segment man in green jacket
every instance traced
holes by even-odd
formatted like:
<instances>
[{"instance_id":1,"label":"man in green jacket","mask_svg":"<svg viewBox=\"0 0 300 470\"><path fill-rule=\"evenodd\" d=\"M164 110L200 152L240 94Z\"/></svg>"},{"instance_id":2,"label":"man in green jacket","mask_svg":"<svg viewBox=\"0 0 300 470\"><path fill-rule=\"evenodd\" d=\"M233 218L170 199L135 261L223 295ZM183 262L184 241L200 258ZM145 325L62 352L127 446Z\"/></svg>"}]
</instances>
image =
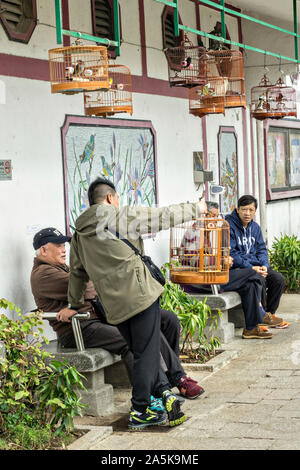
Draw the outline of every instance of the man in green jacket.
<instances>
[{"instance_id":1,"label":"man in green jacket","mask_svg":"<svg viewBox=\"0 0 300 470\"><path fill-rule=\"evenodd\" d=\"M183 222L195 219L206 210L206 204L201 202L174 205L162 208L142 207L119 207L119 200L113 182L98 177L90 186L88 192L90 208L77 219L75 232L72 238L70 253L70 275L68 295L69 307L76 310L83 304L86 285L88 281L92 281L104 310L108 322L117 327L126 340L134 356L132 384L132 409L129 420L129 428L133 430L142 429L150 425L160 425L166 423L166 415L162 413L154 413L149 408L151 394L158 398L162 397L168 416L170 426L178 425L185 421L186 417L180 408L181 402L170 390L170 384L160 365L160 317L159 298L163 291L162 285L154 279L141 258L128 246L121 239L127 239L144 255L144 247L141 235L166 229Z\"/></svg>"}]
</instances>

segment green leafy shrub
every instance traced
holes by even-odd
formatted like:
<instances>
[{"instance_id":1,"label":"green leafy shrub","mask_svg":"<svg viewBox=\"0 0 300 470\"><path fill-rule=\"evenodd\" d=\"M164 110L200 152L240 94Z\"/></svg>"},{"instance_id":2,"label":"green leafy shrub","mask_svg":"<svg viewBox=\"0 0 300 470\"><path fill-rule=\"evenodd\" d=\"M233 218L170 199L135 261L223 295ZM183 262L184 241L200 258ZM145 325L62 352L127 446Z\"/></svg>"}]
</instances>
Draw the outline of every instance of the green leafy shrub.
<instances>
[{"instance_id":1,"label":"green leafy shrub","mask_svg":"<svg viewBox=\"0 0 300 470\"><path fill-rule=\"evenodd\" d=\"M0 308L8 309L17 313L19 320L14 320L1 313L0 318L0 341L5 345L5 358L0 363L0 432L8 432L18 424L33 428L39 428L48 425L56 433L73 431L73 419L75 415L81 415L81 411L84 406L73 389L85 388L82 382L83 376L72 366L65 362L52 361L53 355L43 350L41 340L48 343L47 339L43 336L43 323L40 317L36 314L28 316L22 315L19 308L5 299L0 299Z\"/></svg>"},{"instance_id":2,"label":"green leafy shrub","mask_svg":"<svg viewBox=\"0 0 300 470\"><path fill-rule=\"evenodd\" d=\"M300 292L300 240L294 235L290 236L286 235L281 235L281 239L275 238L269 253L270 264L271 268L276 270L282 274L285 278L286 284L286 291L291 292Z\"/></svg>"},{"instance_id":3,"label":"green leafy shrub","mask_svg":"<svg viewBox=\"0 0 300 470\"><path fill-rule=\"evenodd\" d=\"M217 330L217 321L221 314L220 309L214 316L207 304L191 297L177 284L172 283L167 277L167 272L170 266L167 262L161 269L166 279L166 282L160 304L162 308L174 312L178 317L181 327L182 344L181 349L181 354L188 350L195 353L195 348L199 351L203 351L202 360L207 355L213 354L216 348L221 345L219 338L212 333L209 340L205 331L208 325L210 319L209 333L214 329ZM195 347L195 334L197 339Z\"/></svg>"}]
</instances>

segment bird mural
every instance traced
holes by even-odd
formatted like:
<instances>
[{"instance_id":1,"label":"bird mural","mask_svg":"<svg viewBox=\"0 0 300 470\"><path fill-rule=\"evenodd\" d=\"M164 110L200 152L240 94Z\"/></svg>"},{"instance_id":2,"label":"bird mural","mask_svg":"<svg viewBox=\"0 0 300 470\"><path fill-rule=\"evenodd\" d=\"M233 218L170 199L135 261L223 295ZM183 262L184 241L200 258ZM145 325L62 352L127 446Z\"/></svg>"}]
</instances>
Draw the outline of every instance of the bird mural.
<instances>
[{"instance_id":1,"label":"bird mural","mask_svg":"<svg viewBox=\"0 0 300 470\"><path fill-rule=\"evenodd\" d=\"M101 158L103 169L102 171L105 176L113 176L114 166L115 168L115 164L114 161L111 165L107 163L105 157L103 156L99 157Z\"/></svg>"},{"instance_id":2,"label":"bird mural","mask_svg":"<svg viewBox=\"0 0 300 470\"><path fill-rule=\"evenodd\" d=\"M234 174L233 170L230 165L228 158L227 156L226 159L226 169L229 175L233 176Z\"/></svg>"},{"instance_id":3,"label":"bird mural","mask_svg":"<svg viewBox=\"0 0 300 470\"><path fill-rule=\"evenodd\" d=\"M85 163L89 161L93 158L95 147L95 134L91 134L90 139L86 144L83 152L81 156L80 154L80 159L81 163Z\"/></svg>"}]
</instances>

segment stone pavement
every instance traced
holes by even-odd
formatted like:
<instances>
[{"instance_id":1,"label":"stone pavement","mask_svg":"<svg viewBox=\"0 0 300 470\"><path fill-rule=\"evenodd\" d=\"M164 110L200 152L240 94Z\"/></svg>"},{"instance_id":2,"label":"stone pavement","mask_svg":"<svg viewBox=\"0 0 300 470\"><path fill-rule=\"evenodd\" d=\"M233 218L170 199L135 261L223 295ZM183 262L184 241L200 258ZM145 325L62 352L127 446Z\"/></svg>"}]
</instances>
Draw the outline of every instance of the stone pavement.
<instances>
[{"instance_id":1,"label":"stone pavement","mask_svg":"<svg viewBox=\"0 0 300 470\"><path fill-rule=\"evenodd\" d=\"M164 426L141 432L129 432L126 427L130 402L130 390L120 389L116 391L118 425L112 422L115 431L109 436L92 444L91 450L229 450L255 449L260 450L300 449L300 296L296 295L282 303L277 314L291 322L290 327L283 330L271 329L275 336L270 340L242 340L241 335L242 330L237 330L234 340L226 345L226 349L237 351L237 357L224 367L216 372L198 371L189 372L205 389L205 394L195 400L185 400L183 408L188 418L184 424L175 428ZM100 418L82 417L80 423L87 424L107 425L109 417Z\"/></svg>"}]
</instances>

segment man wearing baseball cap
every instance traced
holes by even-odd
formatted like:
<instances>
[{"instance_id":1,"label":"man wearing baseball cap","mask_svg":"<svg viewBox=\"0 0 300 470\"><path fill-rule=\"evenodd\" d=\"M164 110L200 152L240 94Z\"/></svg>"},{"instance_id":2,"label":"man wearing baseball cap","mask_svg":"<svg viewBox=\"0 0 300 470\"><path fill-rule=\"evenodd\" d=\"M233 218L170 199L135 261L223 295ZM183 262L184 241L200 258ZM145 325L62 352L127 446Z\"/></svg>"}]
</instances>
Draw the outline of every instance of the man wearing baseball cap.
<instances>
[{"instance_id":1,"label":"man wearing baseball cap","mask_svg":"<svg viewBox=\"0 0 300 470\"><path fill-rule=\"evenodd\" d=\"M33 241L33 246L36 251L31 276L31 288L37 307L41 310L47 312L57 312L56 320L50 320L50 325L57 334L59 342L62 346L71 348L76 347L70 319L77 311L81 313L86 312L90 312L92 317L88 320L81 320L82 333L86 347L102 347L113 353L122 355L130 378L132 366L132 355L124 339L115 327L100 322L99 318L92 303L96 301L97 295L91 282L88 282L84 297L85 298L84 305L76 311L67 308L68 304L67 294L69 281L69 267L66 263L66 250L65 243L70 242L71 237L64 235L58 230L52 227L48 227L35 234Z\"/></svg>"}]
</instances>

